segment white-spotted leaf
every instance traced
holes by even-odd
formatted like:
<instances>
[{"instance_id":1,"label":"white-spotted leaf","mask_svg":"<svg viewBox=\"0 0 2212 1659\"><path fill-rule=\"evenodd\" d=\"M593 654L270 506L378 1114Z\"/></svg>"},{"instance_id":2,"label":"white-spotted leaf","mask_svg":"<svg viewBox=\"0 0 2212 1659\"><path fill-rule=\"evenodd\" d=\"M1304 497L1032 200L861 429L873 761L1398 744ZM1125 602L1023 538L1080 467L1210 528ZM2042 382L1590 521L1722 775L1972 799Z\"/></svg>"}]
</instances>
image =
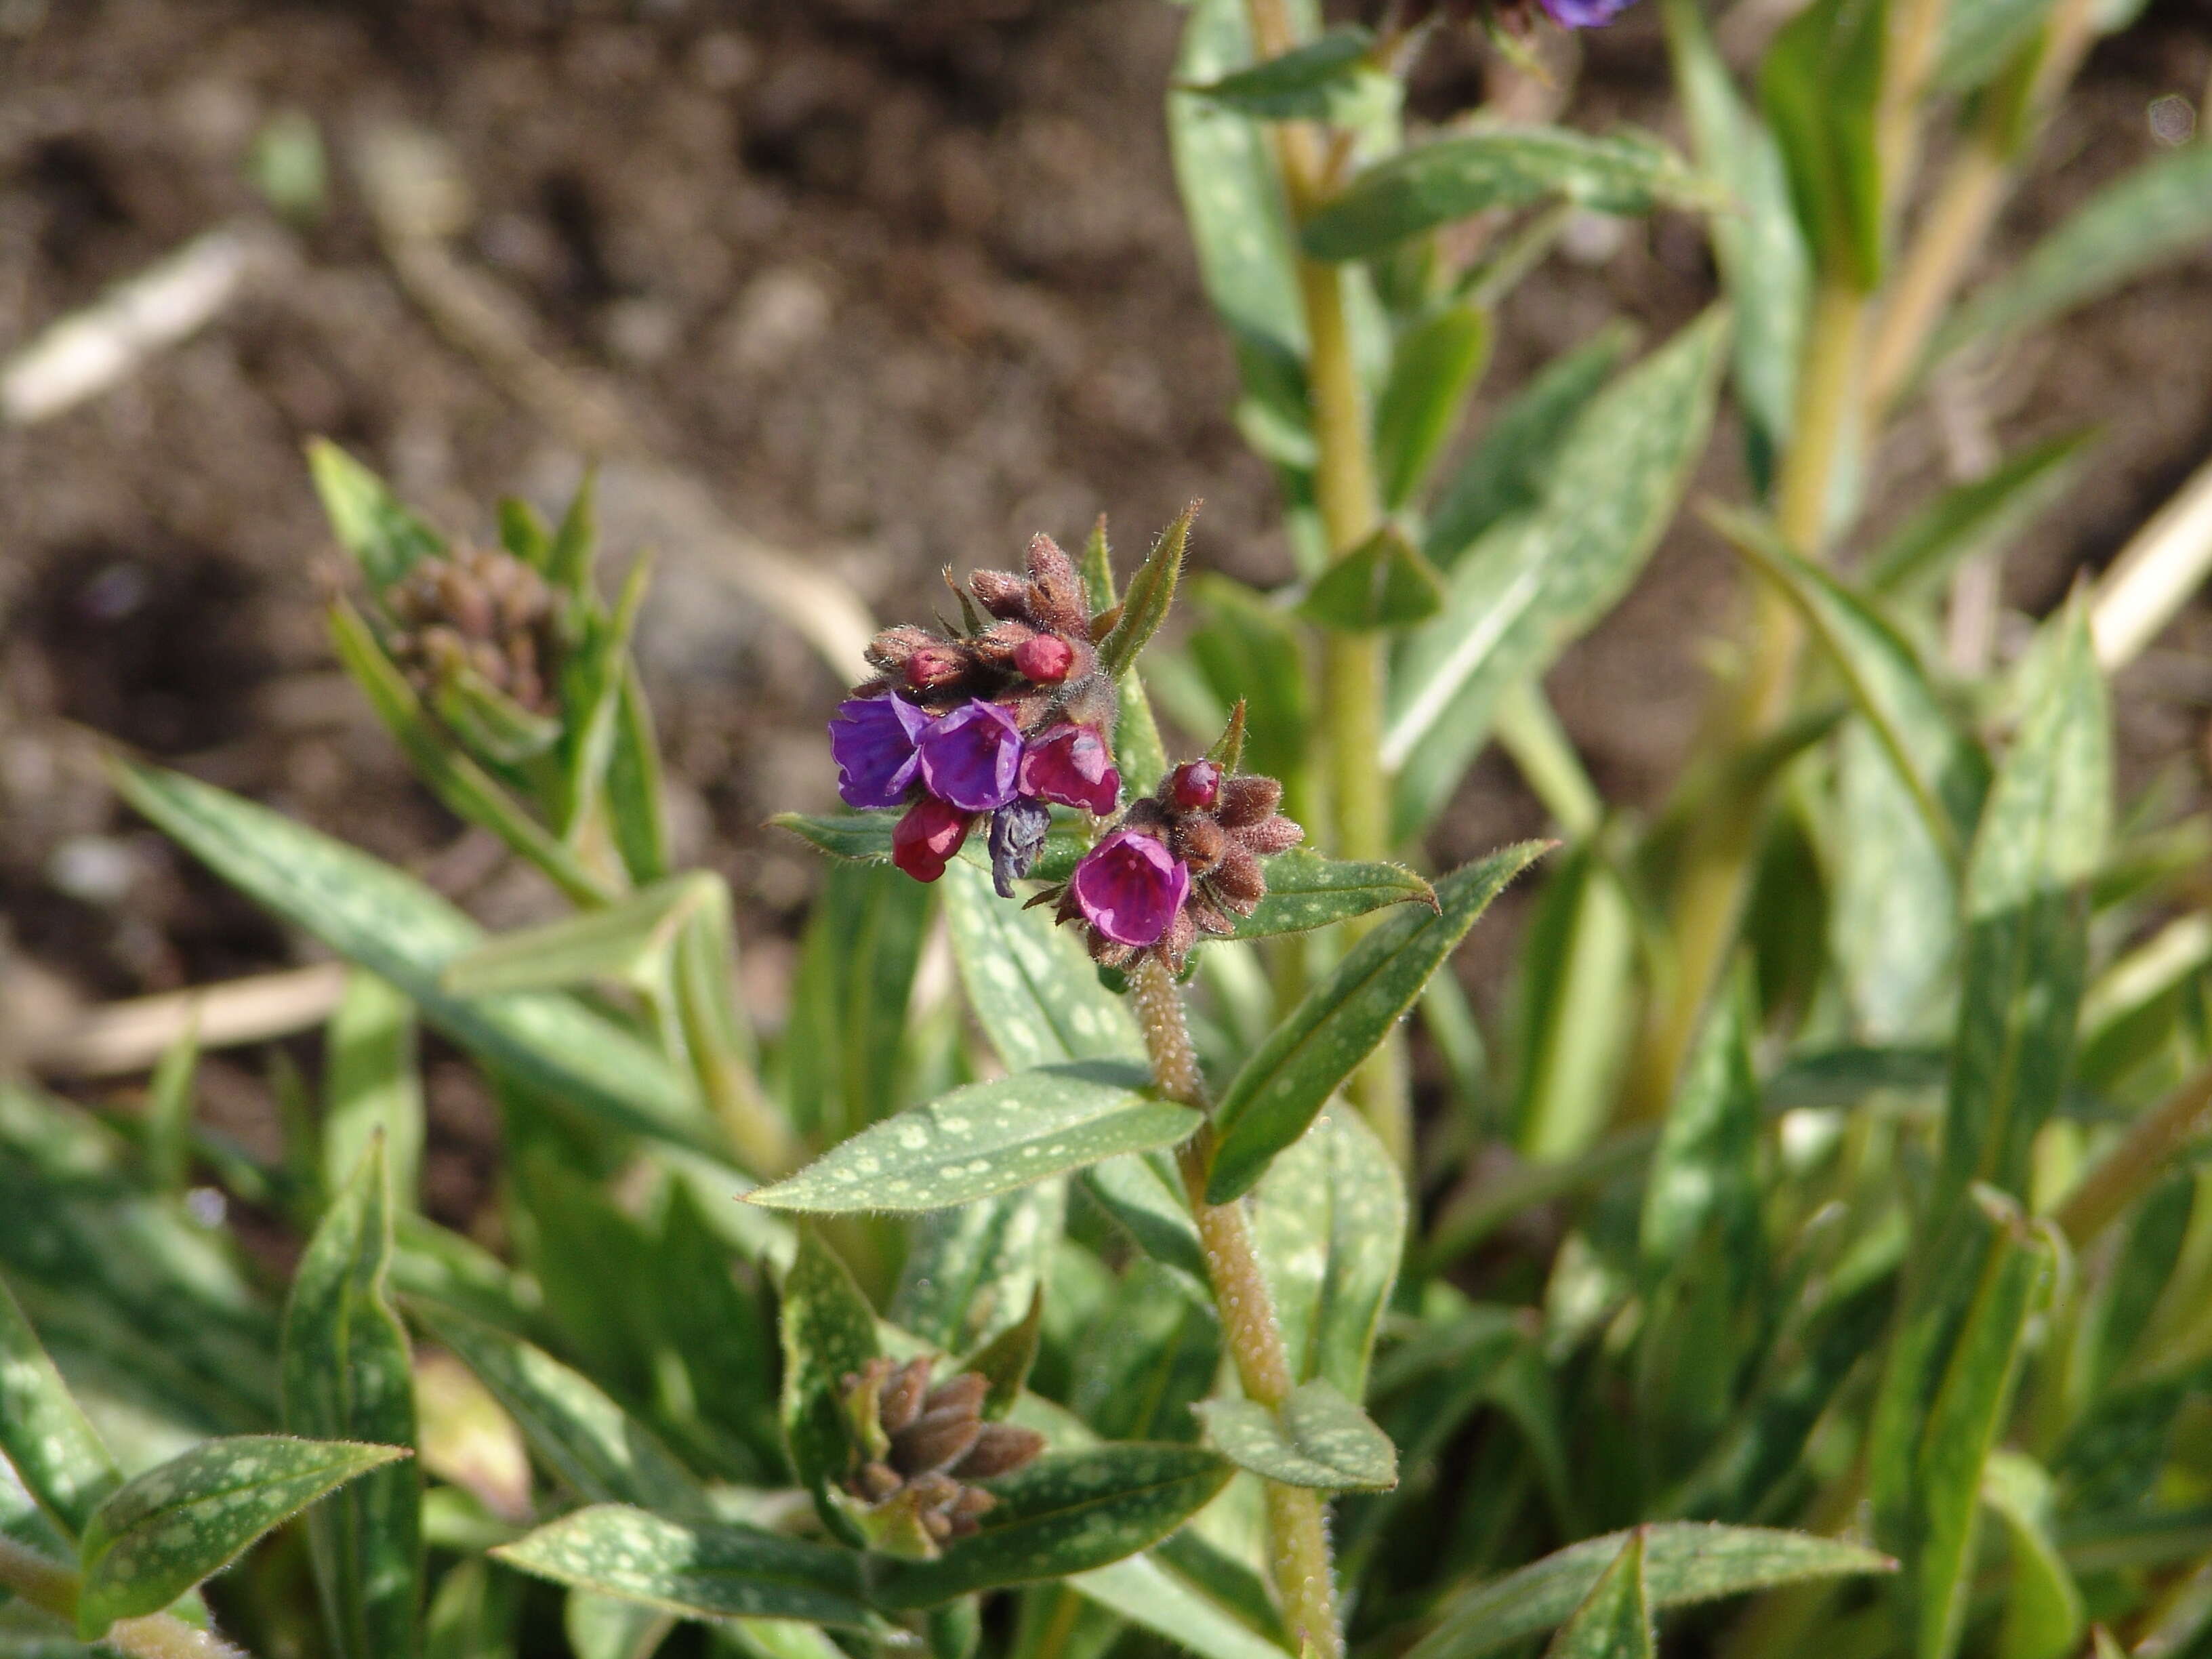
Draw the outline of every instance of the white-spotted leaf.
<instances>
[{"instance_id":1,"label":"white-spotted leaf","mask_svg":"<svg viewBox=\"0 0 2212 1659\"><path fill-rule=\"evenodd\" d=\"M1387 1491L1397 1485L1398 1473L1396 1452L1387 1435L1360 1408L1325 1381L1315 1380L1296 1389L1276 1412L1247 1399L1212 1401L1198 1407L1217 1449L1236 1464L1277 1484L1330 1491Z\"/></svg>"}]
</instances>

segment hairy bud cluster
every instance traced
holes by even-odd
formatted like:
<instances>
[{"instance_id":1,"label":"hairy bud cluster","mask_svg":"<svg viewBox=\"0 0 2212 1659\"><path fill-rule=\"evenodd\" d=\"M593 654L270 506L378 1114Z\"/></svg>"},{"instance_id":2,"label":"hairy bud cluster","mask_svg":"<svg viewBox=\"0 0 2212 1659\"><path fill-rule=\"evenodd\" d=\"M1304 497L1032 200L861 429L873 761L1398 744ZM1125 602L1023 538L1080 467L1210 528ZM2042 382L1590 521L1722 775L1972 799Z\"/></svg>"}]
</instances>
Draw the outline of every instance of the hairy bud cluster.
<instances>
[{"instance_id":1,"label":"hairy bud cluster","mask_svg":"<svg viewBox=\"0 0 2212 1659\"><path fill-rule=\"evenodd\" d=\"M441 556L425 557L384 595L384 607L398 628L390 645L393 657L423 690L447 683L465 668L531 714L550 713L554 706L550 681L558 660L552 592L535 568L501 550L464 547Z\"/></svg>"},{"instance_id":2,"label":"hairy bud cluster","mask_svg":"<svg viewBox=\"0 0 2212 1659\"><path fill-rule=\"evenodd\" d=\"M940 1545L973 1532L996 1501L989 1492L969 1483L1007 1474L1031 1462L1043 1449L1042 1437L1029 1428L983 1419L981 1411L990 1384L980 1372L962 1372L931 1388L932 1360L924 1356L899 1365L880 1357L842 1379L843 1402L860 1449L845 1492L861 1504L863 1529L884 1540L920 1532L915 1544Z\"/></svg>"}]
</instances>

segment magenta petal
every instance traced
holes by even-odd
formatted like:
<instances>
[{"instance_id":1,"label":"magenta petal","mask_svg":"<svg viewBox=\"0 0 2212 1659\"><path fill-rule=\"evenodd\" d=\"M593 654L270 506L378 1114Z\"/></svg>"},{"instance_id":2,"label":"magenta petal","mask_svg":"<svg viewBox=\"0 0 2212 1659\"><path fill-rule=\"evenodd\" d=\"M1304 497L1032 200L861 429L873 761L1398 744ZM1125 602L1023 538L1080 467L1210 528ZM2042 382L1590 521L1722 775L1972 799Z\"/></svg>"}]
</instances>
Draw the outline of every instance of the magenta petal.
<instances>
[{"instance_id":1,"label":"magenta petal","mask_svg":"<svg viewBox=\"0 0 2212 1659\"><path fill-rule=\"evenodd\" d=\"M1062 805L1084 808L1102 816L1112 813L1119 801L1120 780L1102 734L1093 726L1066 724L1054 727L1030 742L1022 757L1018 784L1022 794Z\"/></svg>"},{"instance_id":2,"label":"magenta petal","mask_svg":"<svg viewBox=\"0 0 2212 1659\"><path fill-rule=\"evenodd\" d=\"M1188 897L1189 874L1158 839L1141 832L1124 830L1107 835L1079 861L1071 881L1074 897L1084 915L1101 935L1115 944L1143 948L1156 944L1165 933Z\"/></svg>"},{"instance_id":3,"label":"magenta petal","mask_svg":"<svg viewBox=\"0 0 2212 1659\"><path fill-rule=\"evenodd\" d=\"M1020 729L1011 714L995 703L975 699L935 721L917 742L922 781L933 794L968 812L991 811L1013 799L1023 747Z\"/></svg>"},{"instance_id":4,"label":"magenta petal","mask_svg":"<svg viewBox=\"0 0 2212 1659\"><path fill-rule=\"evenodd\" d=\"M839 769L839 794L848 805L863 810L896 806L902 802L915 779L919 766L916 741L933 722L927 713L894 696L883 696L842 702L829 727L832 756Z\"/></svg>"}]
</instances>

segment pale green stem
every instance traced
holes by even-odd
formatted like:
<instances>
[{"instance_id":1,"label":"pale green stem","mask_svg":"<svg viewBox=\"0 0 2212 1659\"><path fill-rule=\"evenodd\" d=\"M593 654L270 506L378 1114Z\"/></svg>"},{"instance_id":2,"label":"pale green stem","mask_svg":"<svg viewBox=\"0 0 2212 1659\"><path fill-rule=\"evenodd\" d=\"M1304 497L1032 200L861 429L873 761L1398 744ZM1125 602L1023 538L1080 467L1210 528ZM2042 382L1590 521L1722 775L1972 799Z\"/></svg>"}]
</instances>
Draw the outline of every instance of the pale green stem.
<instances>
[{"instance_id":1,"label":"pale green stem","mask_svg":"<svg viewBox=\"0 0 2212 1659\"><path fill-rule=\"evenodd\" d=\"M2169 1169L2177 1152L2212 1127L2212 1071L2201 1073L2178 1089L2155 1109L2134 1121L2125 1137L2081 1180L2059 1206L2054 1219L2077 1250L2087 1245Z\"/></svg>"},{"instance_id":2,"label":"pale green stem","mask_svg":"<svg viewBox=\"0 0 2212 1659\"><path fill-rule=\"evenodd\" d=\"M117 1621L100 1639L101 1644L134 1659L248 1659L243 1650L165 1613ZM24 1601L75 1626L81 1579L72 1569L0 1534L0 1587L21 1597Z\"/></svg>"},{"instance_id":3,"label":"pale green stem","mask_svg":"<svg viewBox=\"0 0 2212 1659\"><path fill-rule=\"evenodd\" d=\"M1224 1334L1246 1397L1273 1412L1291 1394L1293 1381L1267 1287L1239 1204L1213 1206L1206 1200L1206 1168L1213 1143L1210 1127L1203 1127L1177 1153L1188 1200L1200 1237ZM1343 1643L1335 1608L1334 1573L1323 1498L1317 1491L1263 1481L1272 1571L1295 1646L1319 1659L1342 1659ZM1154 1080L1164 1097L1203 1111L1210 1102L1190 1038L1180 993L1168 970L1155 958L1146 957L1132 974L1133 1000L1152 1060Z\"/></svg>"}]
</instances>

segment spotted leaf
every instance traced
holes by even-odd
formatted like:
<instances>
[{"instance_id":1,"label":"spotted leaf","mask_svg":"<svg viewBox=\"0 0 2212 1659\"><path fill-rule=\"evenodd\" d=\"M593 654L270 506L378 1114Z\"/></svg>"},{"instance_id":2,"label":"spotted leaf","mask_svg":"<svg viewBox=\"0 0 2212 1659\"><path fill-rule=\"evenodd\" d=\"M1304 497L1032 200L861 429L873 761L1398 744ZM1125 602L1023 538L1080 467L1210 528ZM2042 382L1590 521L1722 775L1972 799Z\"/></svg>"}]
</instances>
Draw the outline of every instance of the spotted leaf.
<instances>
[{"instance_id":1,"label":"spotted leaf","mask_svg":"<svg viewBox=\"0 0 2212 1659\"><path fill-rule=\"evenodd\" d=\"M1387 1491L1397 1484L1396 1451L1387 1435L1357 1406L1325 1381L1316 1380L1294 1390L1277 1412L1250 1400L1219 1400L1200 1405L1215 1444L1231 1462L1280 1485L1335 1491L1353 1490Z\"/></svg>"}]
</instances>

